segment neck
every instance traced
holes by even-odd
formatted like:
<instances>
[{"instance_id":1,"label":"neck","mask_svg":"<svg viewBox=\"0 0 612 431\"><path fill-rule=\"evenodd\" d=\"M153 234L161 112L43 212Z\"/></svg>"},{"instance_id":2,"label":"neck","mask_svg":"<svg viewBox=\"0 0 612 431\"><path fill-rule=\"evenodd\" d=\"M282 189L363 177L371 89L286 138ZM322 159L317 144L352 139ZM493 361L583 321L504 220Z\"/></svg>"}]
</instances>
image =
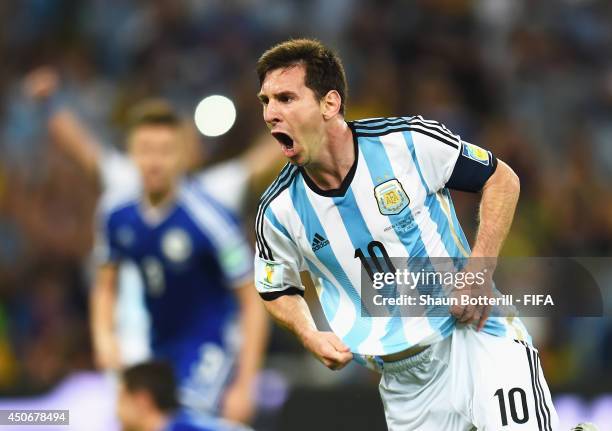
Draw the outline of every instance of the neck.
<instances>
[{"instance_id":1,"label":"neck","mask_svg":"<svg viewBox=\"0 0 612 431\"><path fill-rule=\"evenodd\" d=\"M169 204L174 198L175 192L173 187L169 187L168 189L163 191L150 193L145 193L145 203L149 206L153 208L160 208L165 206Z\"/></svg>"},{"instance_id":2,"label":"neck","mask_svg":"<svg viewBox=\"0 0 612 431\"><path fill-rule=\"evenodd\" d=\"M140 428L141 431L160 431L164 430L167 426L170 418L167 414L157 411L149 413L143 420L142 424Z\"/></svg>"},{"instance_id":3,"label":"neck","mask_svg":"<svg viewBox=\"0 0 612 431\"><path fill-rule=\"evenodd\" d=\"M305 168L308 175L317 186L324 190L336 189L340 187L341 183L348 173L355 160L355 156L352 132L342 117L339 117L332 122L327 129L318 154L316 160L311 161Z\"/></svg>"}]
</instances>

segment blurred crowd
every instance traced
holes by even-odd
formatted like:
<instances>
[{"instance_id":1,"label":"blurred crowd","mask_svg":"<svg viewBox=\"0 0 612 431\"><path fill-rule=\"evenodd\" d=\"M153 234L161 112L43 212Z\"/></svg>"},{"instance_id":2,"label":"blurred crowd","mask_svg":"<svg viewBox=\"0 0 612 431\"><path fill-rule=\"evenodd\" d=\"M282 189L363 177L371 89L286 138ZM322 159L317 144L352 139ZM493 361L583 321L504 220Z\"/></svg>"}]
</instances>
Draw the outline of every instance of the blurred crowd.
<instances>
[{"instance_id":1,"label":"blurred crowd","mask_svg":"<svg viewBox=\"0 0 612 431\"><path fill-rule=\"evenodd\" d=\"M604 0L416 0L315 0L311 1L251 0L113 0L112 5L103 0L6 0L0 3L0 142L0 393L29 393L50 387L69 371L92 367L87 323L88 259L92 243L92 218L100 187L76 162L57 148L47 126L49 111L58 100L72 108L105 146L120 146L126 112L135 102L150 96L167 98L189 118L202 97L220 92L234 100L238 113L236 125L223 137L201 139L208 163L238 155L263 130L254 65L259 55L271 45L292 36L316 37L336 48L344 60L349 82L348 118L417 114L440 121L468 141L487 147L514 168L521 180L521 196L517 216L503 253L513 256L609 256L612 246L612 64L612 3ZM538 342L551 388L590 390L583 385L590 376L612 384L612 324L609 319L573 319L546 323ZM27 74L39 66L52 66L59 74L58 92L45 100L35 99L24 87ZM457 194L455 204L469 239L476 225L477 196ZM248 204L252 215L264 183L254 185ZM589 343L585 346L584 331L589 330ZM273 349L285 341L273 340Z\"/></svg>"}]
</instances>

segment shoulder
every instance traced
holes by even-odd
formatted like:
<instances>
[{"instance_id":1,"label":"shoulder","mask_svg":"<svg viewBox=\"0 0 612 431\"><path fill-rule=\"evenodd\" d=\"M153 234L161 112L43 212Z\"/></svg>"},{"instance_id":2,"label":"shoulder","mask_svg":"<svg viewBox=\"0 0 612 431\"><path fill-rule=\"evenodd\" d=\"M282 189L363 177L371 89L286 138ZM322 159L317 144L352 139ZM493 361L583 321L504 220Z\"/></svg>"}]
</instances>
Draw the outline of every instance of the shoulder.
<instances>
[{"instance_id":1,"label":"shoulder","mask_svg":"<svg viewBox=\"0 0 612 431\"><path fill-rule=\"evenodd\" d=\"M237 218L235 212L230 209L214 197L195 179L189 179L180 184L178 195L178 202L180 206L190 209L197 209L211 211L219 217L230 220L236 220Z\"/></svg>"},{"instance_id":2,"label":"shoulder","mask_svg":"<svg viewBox=\"0 0 612 431\"><path fill-rule=\"evenodd\" d=\"M99 219L110 221L124 219L135 213L139 202L139 196L135 193L128 193L121 196L114 195L112 196L105 196L101 198L98 204L97 213Z\"/></svg>"},{"instance_id":3,"label":"shoulder","mask_svg":"<svg viewBox=\"0 0 612 431\"><path fill-rule=\"evenodd\" d=\"M459 137L446 128L444 125L436 121L424 119L421 115L412 115L414 116L392 117L380 117L357 120L350 123L349 124L357 137L379 137L398 132L408 132L433 139L457 149L459 148Z\"/></svg>"},{"instance_id":4,"label":"shoulder","mask_svg":"<svg viewBox=\"0 0 612 431\"><path fill-rule=\"evenodd\" d=\"M123 194L126 190L137 191L140 189L140 177L136 167L127 155L113 147L102 147L100 155L99 168L99 172L101 179L102 187L105 194Z\"/></svg>"},{"instance_id":5,"label":"shoulder","mask_svg":"<svg viewBox=\"0 0 612 431\"><path fill-rule=\"evenodd\" d=\"M223 237L229 235L235 236L240 233L240 228L238 220L235 214L213 198L207 193L195 184L190 182L184 182L179 188L177 203L183 213L198 229L206 235L223 242Z\"/></svg>"}]
</instances>

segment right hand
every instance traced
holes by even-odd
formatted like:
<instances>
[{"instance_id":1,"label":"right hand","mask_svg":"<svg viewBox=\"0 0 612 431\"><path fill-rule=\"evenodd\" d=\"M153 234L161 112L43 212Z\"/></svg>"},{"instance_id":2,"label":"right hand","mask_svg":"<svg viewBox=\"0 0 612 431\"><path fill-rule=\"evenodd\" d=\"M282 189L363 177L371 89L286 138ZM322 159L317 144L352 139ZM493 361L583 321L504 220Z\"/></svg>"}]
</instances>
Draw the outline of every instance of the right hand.
<instances>
[{"instance_id":1,"label":"right hand","mask_svg":"<svg viewBox=\"0 0 612 431\"><path fill-rule=\"evenodd\" d=\"M94 345L94 361L97 368L104 370L118 370L121 366L121 358L119 344L117 338L113 335L99 336Z\"/></svg>"},{"instance_id":2,"label":"right hand","mask_svg":"<svg viewBox=\"0 0 612 431\"><path fill-rule=\"evenodd\" d=\"M314 354L316 358L329 368L333 370L338 370L342 368L352 360L353 356L349 349L340 339L337 335L332 332L326 331L312 331L303 336L303 342L305 347Z\"/></svg>"}]
</instances>

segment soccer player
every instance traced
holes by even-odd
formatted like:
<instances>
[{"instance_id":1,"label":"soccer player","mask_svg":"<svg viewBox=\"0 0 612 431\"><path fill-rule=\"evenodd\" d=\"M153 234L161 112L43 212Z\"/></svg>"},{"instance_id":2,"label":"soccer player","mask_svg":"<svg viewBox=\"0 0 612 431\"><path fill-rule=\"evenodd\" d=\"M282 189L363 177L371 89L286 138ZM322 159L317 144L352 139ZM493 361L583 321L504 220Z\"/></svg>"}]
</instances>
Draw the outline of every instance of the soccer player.
<instances>
[{"instance_id":1,"label":"soccer player","mask_svg":"<svg viewBox=\"0 0 612 431\"><path fill-rule=\"evenodd\" d=\"M210 417L204 419L200 417L193 417L187 412L181 409L177 397L176 380L171 366L167 363L156 361L152 361L132 366L122 371L119 386L119 395L117 401L117 412L122 429L133 431L249 431L246 427L235 425L221 419Z\"/></svg>"},{"instance_id":2,"label":"soccer player","mask_svg":"<svg viewBox=\"0 0 612 431\"><path fill-rule=\"evenodd\" d=\"M408 258L469 258L466 267L479 267L478 257L496 258L508 233L519 194L519 180L509 166L485 150L462 140L439 123L416 116L345 121L346 79L340 59L329 49L314 39L287 40L265 52L257 62L263 118L289 162L261 198L256 223L257 245L255 260L255 284L269 312L279 322L291 330L314 356L331 369L342 369L352 358L371 363L383 372L379 386L389 430L451 431L460 430L555 430L558 420L531 338L518 318L488 317L489 310L482 306L456 306L444 317L370 316L361 309L361 267L390 256ZM448 189L481 192L479 228L472 251L456 218ZM318 331L304 299L299 271L309 271L316 283L322 307L333 332Z\"/></svg>"},{"instance_id":3,"label":"soccer player","mask_svg":"<svg viewBox=\"0 0 612 431\"><path fill-rule=\"evenodd\" d=\"M140 179L137 171L129 157L109 144L103 145L86 123L82 121L62 93L60 79L56 70L51 67L43 67L32 70L24 79L24 94L30 99L38 103L41 111L46 113L46 126L56 145L93 178L101 183L103 195L121 196L139 189ZM238 156L229 160L206 166L204 170L200 170L204 158L191 122L183 122L185 137L185 150L188 154L187 159L187 170L205 189L211 195L227 207L236 212L241 212L249 182L259 177L280 162L281 156L268 143L269 137L256 139L248 149ZM138 105L168 105L163 99L149 99ZM218 187L219 182L223 182L224 187Z\"/></svg>"},{"instance_id":4,"label":"soccer player","mask_svg":"<svg viewBox=\"0 0 612 431\"><path fill-rule=\"evenodd\" d=\"M144 280L146 305L151 319L151 348L154 358L166 360L173 365L180 387L181 402L191 410L222 414L225 418L247 422L253 413L252 384L262 358L267 331L265 313L252 286L252 270L249 248L232 214L184 177L185 156L179 119L173 111L155 105L149 109L140 109L132 123L128 136L128 148L141 177L143 191L121 202L102 209L100 243L97 248L98 266L91 298L91 318L95 357L103 368L118 367L118 346L114 323L118 266L121 261L129 260L135 263Z\"/></svg>"},{"instance_id":5,"label":"soccer player","mask_svg":"<svg viewBox=\"0 0 612 431\"><path fill-rule=\"evenodd\" d=\"M104 146L63 96L58 72L53 67L43 67L32 70L24 79L24 94L30 99L38 103L42 111L46 113L46 122L49 133L57 147L71 157L90 177L99 182L102 193L101 201L107 203L121 201L139 191L141 187L139 173L130 157L110 144ZM193 125L183 122L186 149L187 169L195 183L232 211L240 215L243 211L249 184L278 163L282 157L268 141L271 137L259 138L239 156L207 167L203 170L199 170L203 155L193 129ZM112 363L113 368L142 361L150 355L147 328L148 319L142 303L143 285L138 269L130 262L123 261L119 267L118 281L117 330L119 337L119 349ZM168 109L165 100L152 99L141 102L134 110L140 106L144 109ZM107 367L112 364L106 363L101 366Z\"/></svg>"}]
</instances>

